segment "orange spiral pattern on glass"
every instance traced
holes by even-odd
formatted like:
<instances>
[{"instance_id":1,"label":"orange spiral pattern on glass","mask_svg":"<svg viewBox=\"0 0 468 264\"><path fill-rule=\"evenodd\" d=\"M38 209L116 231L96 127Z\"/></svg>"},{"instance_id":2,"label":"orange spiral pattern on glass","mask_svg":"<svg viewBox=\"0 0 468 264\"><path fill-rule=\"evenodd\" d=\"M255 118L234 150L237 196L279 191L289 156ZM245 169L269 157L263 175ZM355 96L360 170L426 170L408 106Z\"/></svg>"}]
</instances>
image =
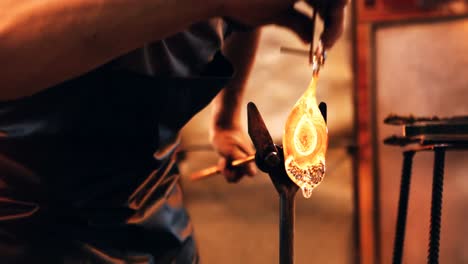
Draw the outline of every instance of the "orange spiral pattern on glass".
<instances>
[{"instance_id":1,"label":"orange spiral pattern on glass","mask_svg":"<svg viewBox=\"0 0 468 264\"><path fill-rule=\"evenodd\" d=\"M286 122L283 138L283 145L286 171L291 180L297 184L302 189L304 197L308 198L312 195L312 190L322 182L325 174L325 158L328 141L328 130L324 119L318 107L316 97L317 75L314 75L306 91L296 103L293 108Z\"/></svg>"}]
</instances>

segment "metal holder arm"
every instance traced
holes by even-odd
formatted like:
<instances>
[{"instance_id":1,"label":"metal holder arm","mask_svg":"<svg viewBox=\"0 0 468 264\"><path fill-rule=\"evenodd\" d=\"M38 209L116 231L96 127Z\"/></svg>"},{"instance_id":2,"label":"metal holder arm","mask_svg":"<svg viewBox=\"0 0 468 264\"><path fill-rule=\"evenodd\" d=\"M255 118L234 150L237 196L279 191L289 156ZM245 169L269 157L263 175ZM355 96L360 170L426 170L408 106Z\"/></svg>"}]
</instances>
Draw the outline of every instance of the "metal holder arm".
<instances>
[{"instance_id":1,"label":"metal holder arm","mask_svg":"<svg viewBox=\"0 0 468 264\"><path fill-rule=\"evenodd\" d=\"M256 149L256 163L259 169L269 174L271 180L279 195L280 205L279 234L279 251L279 264L294 264L294 233L295 211L295 196L299 188L288 176L284 164L284 159L282 146L275 145L269 132L258 109L254 103L250 102L247 107L248 117L248 132ZM327 107L323 102L318 106L325 120L327 115Z\"/></svg>"}]
</instances>

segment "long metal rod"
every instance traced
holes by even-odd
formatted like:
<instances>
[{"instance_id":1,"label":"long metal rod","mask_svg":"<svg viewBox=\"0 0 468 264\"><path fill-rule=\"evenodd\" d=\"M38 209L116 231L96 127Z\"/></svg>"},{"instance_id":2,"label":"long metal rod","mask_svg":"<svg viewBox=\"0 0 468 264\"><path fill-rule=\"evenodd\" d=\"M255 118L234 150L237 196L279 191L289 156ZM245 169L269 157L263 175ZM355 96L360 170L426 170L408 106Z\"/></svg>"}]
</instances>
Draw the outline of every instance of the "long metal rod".
<instances>
[{"instance_id":1,"label":"long metal rod","mask_svg":"<svg viewBox=\"0 0 468 264\"><path fill-rule=\"evenodd\" d=\"M279 264L294 264L294 233L295 211L295 192L291 193L287 192L285 193L280 193L280 235L279 239L280 241L279 245L280 251L280 256Z\"/></svg>"},{"instance_id":2,"label":"long metal rod","mask_svg":"<svg viewBox=\"0 0 468 264\"><path fill-rule=\"evenodd\" d=\"M429 264L438 264L439 262L440 231L441 227L442 204L443 186L444 175L445 155L445 150L442 146L441 148L436 147L434 150L435 153L434 158L434 168L433 173L432 194L431 211L430 228L430 238L429 245L428 260L427 260Z\"/></svg>"},{"instance_id":3,"label":"long metal rod","mask_svg":"<svg viewBox=\"0 0 468 264\"><path fill-rule=\"evenodd\" d=\"M219 166L215 165L216 166L209 167L205 169L195 172L190 175L190 179L193 180L197 180L206 179L219 173L221 173L221 169ZM233 168L246 164L255 160L255 155L252 155L247 157L240 159L235 160L231 162L230 166Z\"/></svg>"},{"instance_id":4,"label":"long metal rod","mask_svg":"<svg viewBox=\"0 0 468 264\"><path fill-rule=\"evenodd\" d=\"M300 56L309 56L309 50L305 50L296 48L286 47L280 47L280 53L290 54Z\"/></svg>"},{"instance_id":5,"label":"long metal rod","mask_svg":"<svg viewBox=\"0 0 468 264\"><path fill-rule=\"evenodd\" d=\"M408 205L410 188L412 167L413 159L415 152L413 151L406 151L403 153L404 157L400 188L400 194L399 199L397 221L395 235L393 257L393 264L401 264L402 262L404 244L406 223L407 217Z\"/></svg>"}]
</instances>

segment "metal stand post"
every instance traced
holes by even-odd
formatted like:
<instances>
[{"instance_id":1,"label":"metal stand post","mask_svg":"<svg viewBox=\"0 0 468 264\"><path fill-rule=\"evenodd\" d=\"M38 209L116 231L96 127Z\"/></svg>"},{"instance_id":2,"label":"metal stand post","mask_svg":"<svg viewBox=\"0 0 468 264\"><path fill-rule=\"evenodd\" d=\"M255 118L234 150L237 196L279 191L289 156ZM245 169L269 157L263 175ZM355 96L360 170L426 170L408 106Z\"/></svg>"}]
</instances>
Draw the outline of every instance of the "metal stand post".
<instances>
[{"instance_id":1,"label":"metal stand post","mask_svg":"<svg viewBox=\"0 0 468 264\"><path fill-rule=\"evenodd\" d=\"M249 135L256 149L255 161L259 169L269 174L271 180L279 195L280 205L279 230L279 264L294 264L294 232L295 210L295 196L299 188L288 176L284 164L284 159L282 146L275 145L257 108L254 103L248 103L248 129ZM326 122L326 104L322 102L319 106L321 112Z\"/></svg>"},{"instance_id":2,"label":"metal stand post","mask_svg":"<svg viewBox=\"0 0 468 264\"><path fill-rule=\"evenodd\" d=\"M415 151L406 151L403 153L404 157L403 166L401 179L400 192L396 230L394 244L393 259L392 264L401 264L402 262L406 223L408 206L411 177L412 164Z\"/></svg>"},{"instance_id":3,"label":"metal stand post","mask_svg":"<svg viewBox=\"0 0 468 264\"><path fill-rule=\"evenodd\" d=\"M280 225L280 257L280 264L285 264L294 263L294 232L295 210L295 199L294 195L291 197L286 194L280 194L280 217L279 221Z\"/></svg>"},{"instance_id":4,"label":"metal stand post","mask_svg":"<svg viewBox=\"0 0 468 264\"><path fill-rule=\"evenodd\" d=\"M442 207L443 183L444 176L445 154L445 148L441 147L436 147L434 151L434 168L433 172L432 195L431 209L430 230L429 250L428 257L428 264L439 264L439 253L441 221Z\"/></svg>"}]
</instances>

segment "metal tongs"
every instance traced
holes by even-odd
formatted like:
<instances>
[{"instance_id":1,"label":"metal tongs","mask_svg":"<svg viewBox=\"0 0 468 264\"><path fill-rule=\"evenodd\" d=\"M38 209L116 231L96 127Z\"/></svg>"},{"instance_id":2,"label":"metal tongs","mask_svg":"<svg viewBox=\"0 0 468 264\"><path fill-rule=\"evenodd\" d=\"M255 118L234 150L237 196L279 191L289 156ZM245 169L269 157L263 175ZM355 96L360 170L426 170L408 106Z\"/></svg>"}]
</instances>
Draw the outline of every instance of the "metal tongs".
<instances>
[{"instance_id":1,"label":"metal tongs","mask_svg":"<svg viewBox=\"0 0 468 264\"><path fill-rule=\"evenodd\" d=\"M314 9L312 19L313 26L312 27L312 37L309 52L309 62L312 66L312 73L314 77L318 76L320 69L324 65L326 58L326 52L321 41L320 41L315 49L314 50L314 46L315 26L316 24L317 11L318 10Z\"/></svg>"},{"instance_id":2,"label":"metal tongs","mask_svg":"<svg viewBox=\"0 0 468 264\"><path fill-rule=\"evenodd\" d=\"M312 36L309 50L308 51L300 49L287 47L281 47L280 52L288 53L291 54L301 56L307 55L309 58L309 64L312 65L312 73L314 77L318 76L320 69L324 65L326 58L326 52L321 41L320 40L316 48L314 46L315 27L317 14L316 10L313 11L312 21L313 25L311 34Z\"/></svg>"}]
</instances>

